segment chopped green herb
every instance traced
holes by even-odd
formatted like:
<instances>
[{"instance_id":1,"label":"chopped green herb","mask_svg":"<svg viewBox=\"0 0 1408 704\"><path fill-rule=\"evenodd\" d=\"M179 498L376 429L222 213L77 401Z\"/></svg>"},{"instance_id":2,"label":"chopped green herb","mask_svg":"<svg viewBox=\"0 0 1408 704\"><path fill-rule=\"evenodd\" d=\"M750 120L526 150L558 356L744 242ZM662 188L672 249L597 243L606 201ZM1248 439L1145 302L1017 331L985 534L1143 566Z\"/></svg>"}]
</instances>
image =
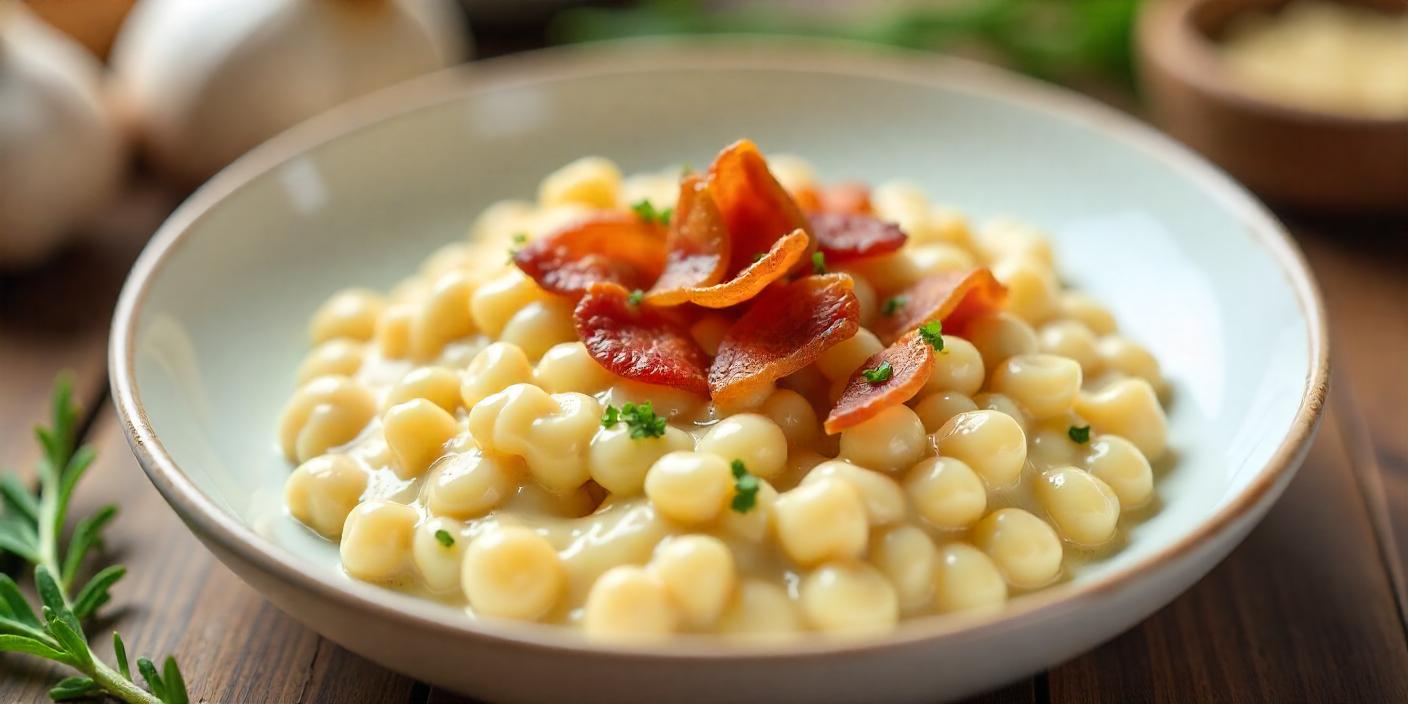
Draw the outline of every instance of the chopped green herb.
<instances>
[{"instance_id":1,"label":"chopped green herb","mask_svg":"<svg viewBox=\"0 0 1408 704\"><path fill-rule=\"evenodd\" d=\"M1068 430L1068 435L1072 441L1081 444L1085 444L1089 442L1091 429L1089 425L1079 427L1077 426L1071 426Z\"/></svg>"},{"instance_id":2,"label":"chopped green herb","mask_svg":"<svg viewBox=\"0 0 1408 704\"><path fill-rule=\"evenodd\" d=\"M455 543L454 537L447 531L443 529L435 530L434 537L438 543L447 548L452 547Z\"/></svg>"},{"instance_id":3,"label":"chopped green herb","mask_svg":"<svg viewBox=\"0 0 1408 704\"><path fill-rule=\"evenodd\" d=\"M646 222L657 222L661 225L668 225L671 219L673 212L673 208L666 208L658 211L648 199L643 199L630 206L636 215Z\"/></svg>"},{"instance_id":4,"label":"chopped green herb","mask_svg":"<svg viewBox=\"0 0 1408 704\"><path fill-rule=\"evenodd\" d=\"M908 303L908 297L902 295L892 297L886 300L883 305L883 314L888 317L893 316Z\"/></svg>"},{"instance_id":5,"label":"chopped green herb","mask_svg":"<svg viewBox=\"0 0 1408 704\"><path fill-rule=\"evenodd\" d=\"M752 261L755 263L762 260L766 256L767 252L758 252L754 254Z\"/></svg>"},{"instance_id":6,"label":"chopped green herb","mask_svg":"<svg viewBox=\"0 0 1408 704\"><path fill-rule=\"evenodd\" d=\"M603 427L612 428L619 422L624 421L630 429L629 436L634 439L640 439L652 437L662 437L666 431L667 423L666 419L657 415L653 409L652 403L648 401L640 404L626 403L618 410L615 406L608 405L603 415L602 422Z\"/></svg>"},{"instance_id":7,"label":"chopped green herb","mask_svg":"<svg viewBox=\"0 0 1408 704\"><path fill-rule=\"evenodd\" d=\"M755 507L757 495L760 485L759 479L748 472L743 461L735 458L731 463L731 470L735 480L735 493L731 502L731 510L740 513L746 513Z\"/></svg>"},{"instance_id":8,"label":"chopped green herb","mask_svg":"<svg viewBox=\"0 0 1408 704\"><path fill-rule=\"evenodd\" d=\"M528 238L526 233L522 232L519 232L512 235L512 241L514 244L508 250L508 258L511 263L520 249L526 243Z\"/></svg>"},{"instance_id":9,"label":"chopped green herb","mask_svg":"<svg viewBox=\"0 0 1408 704\"><path fill-rule=\"evenodd\" d=\"M662 437L665 433L667 422L664 417L657 416L653 410L652 403L647 401L641 404L634 404L628 403L623 406L621 416L630 428L630 437L637 439L652 437Z\"/></svg>"},{"instance_id":10,"label":"chopped green herb","mask_svg":"<svg viewBox=\"0 0 1408 704\"><path fill-rule=\"evenodd\" d=\"M827 270L824 252L818 251L813 253L811 258L813 270L815 274L826 274Z\"/></svg>"},{"instance_id":11,"label":"chopped green herb","mask_svg":"<svg viewBox=\"0 0 1408 704\"><path fill-rule=\"evenodd\" d=\"M638 289L633 291L628 295L627 302L633 306L638 305L641 303L644 294L642 290Z\"/></svg>"},{"instance_id":12,"label":"chopped green herb","mask_svg":"<svg viewBox=\"0 0 1408 704\"><path fill-rule=\"evenodd\" d=\"M886 361L880 363L877 367L870 369L866 369L862 371L862 375L870 384L878 384L887 381L892 377L893 369L890 362Z\"/></svg>"},{"instance_id":13,"label":"chopped green herb","mask_svg":"<svg viewBox=\"0 0 1408 704\"><path fill-rule=\"evenodd\" d=\"M919 327L919 331L920 337L936 351L944 351L944 342L942 334L942 322L935 320L926 323Z\"/></svg>"}]
</instances>

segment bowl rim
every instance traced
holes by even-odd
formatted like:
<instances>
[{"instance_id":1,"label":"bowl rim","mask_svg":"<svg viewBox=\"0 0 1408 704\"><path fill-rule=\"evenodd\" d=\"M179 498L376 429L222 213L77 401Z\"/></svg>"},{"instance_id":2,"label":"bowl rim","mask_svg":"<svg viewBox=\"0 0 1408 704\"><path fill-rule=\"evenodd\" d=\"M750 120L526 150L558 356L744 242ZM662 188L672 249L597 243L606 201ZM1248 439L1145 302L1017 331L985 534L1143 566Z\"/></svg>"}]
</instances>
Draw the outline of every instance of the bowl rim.
<instances>
[{"instance_id":1,"label":"bowl rim","mask_svg":"<svg viewBox=\"0 0 1408 704\"><path fill-rule=\"evenodd\" d=\"M1227 4L1228 0L1152 0L1139 10L1135 25L1137 51L1144 61L1157 64L1161 69L1202 93L1239 110L1258 113L1286 122L1347 129L1400 129L1408 127L1408 116L1362 115L1322 110L1276 100L1241 87L1230 77L1216 57L1215 40L1196 27L1193 15L1204 7L1216 3ZM1238 13L1266 9L1260 4L1246 1Z\"/></svg>"},{"instance_id":2,"label":"bowl rim","mask_svg":"<svg viewBox=\"0 0 1408 704\"><path fill-rule=\"evenodd\" d=\"M561 655L701 661L797 659L877 652L920 641L982 636L1023 627L1103 598L1203 550L1287 484L1312 439L1326 399L1329 373L1328 337L1323 302L1299 248L1269 211L1219 169L1143 123L1083 96L993 67L957 58L829 40L726 37L643 39L544 49L450 68L359 98L291 128L236 160L191 195L158 229L134 265L119 297L110 334L109 363L111 394L129 444L148 478L197 536L227 552L284 583L364 613L451 638L482 639L505 647L530 648ZM1308 366L1296 414L1268 462L1237 496L1172 544L1101 577L1079 584L1068 582L1014 599L997 613L930 616L907 620L889 634L855 639L803 639L783 645L691 636L640 645L591 643L561 626L444 618L447 607L371 584L304 571L302 560L243 523L195 486L165 449L147 417L135 376L136 325L152 284L174 252L213 207L244 186L308 151L387 120L498 88L537 85L590 76L712 69L775 70L874 78L973 93L1095 129L1153 157L1197 184L1240 219L1287 279L1308 327Z\"/></svg>"}]
</instances>

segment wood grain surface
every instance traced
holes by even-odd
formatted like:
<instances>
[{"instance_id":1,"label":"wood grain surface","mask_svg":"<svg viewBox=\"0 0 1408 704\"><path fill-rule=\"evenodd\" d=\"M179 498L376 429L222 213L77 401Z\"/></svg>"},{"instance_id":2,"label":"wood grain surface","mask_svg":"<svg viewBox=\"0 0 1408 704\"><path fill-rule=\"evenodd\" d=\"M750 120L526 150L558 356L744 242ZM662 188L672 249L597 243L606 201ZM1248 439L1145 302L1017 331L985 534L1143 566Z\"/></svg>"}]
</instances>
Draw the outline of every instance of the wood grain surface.
<instances>
[{"instance_id":1,"label":"wood grain surface","mask_svg":"<svg viewBox=\"0 0 1408 704\"><path fill-rule=\"evenodd\" d=\"M1408 543L1408 232L1405 223L1292 222L1324 290L1331 319L1334 375L1329 414L1304 466L1279 503L1241 546L1194 588L1126 634L1061 666L971 700L988 704L1110 702L1408 701L1408 633L1402 580ZM100 246L64 257L42 272L0 278L0 466L27 466L35 458L29 427L45 413L45 399L55 372L71 369L91 419L85 437L99 449L99 461L78 491L79 512L113 501L123 508L108 535L109 556L130 568L96 633L121 629L132 651L153 655L178 653L195 702L451 703L468 701L398 675L334 646L275 609L206 552L154 490L132 458L106 399L106 327L118 286L141 241L171 204L169 197L137 193L127 214L114 218ZM43 702L60 669L15 656L0 656L0 702Z\"/></svg>"}]
</instances>

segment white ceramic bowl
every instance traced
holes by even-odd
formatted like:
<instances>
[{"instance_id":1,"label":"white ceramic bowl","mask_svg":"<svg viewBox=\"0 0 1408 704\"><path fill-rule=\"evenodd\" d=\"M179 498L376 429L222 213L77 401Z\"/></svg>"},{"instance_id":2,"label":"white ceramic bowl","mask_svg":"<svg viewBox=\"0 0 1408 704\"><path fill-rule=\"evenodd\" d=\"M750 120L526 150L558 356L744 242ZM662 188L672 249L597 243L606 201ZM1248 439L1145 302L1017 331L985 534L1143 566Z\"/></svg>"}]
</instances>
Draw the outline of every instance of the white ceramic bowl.
<instances>
[{"instance_id":1,"label":"white ceramic bowl","mask_svg":"<svg viewBox=\"0 0 1408 704\"><path fill-rule=\"evenodd\" d=\"M1067 659L1130 627L1187 588L1238 543L1288 483L1311 438L1327 385L1327 343L1321 302L1299 254L1275 221L1241 189L1200 159L1131 120L1076 97L997 71L953 61L806 43L733 43L562 50L490 62L392 89L296 129L239 161L190 198L161 229L136 266L119 303L110 349L114 397L137 457L161 493L216 556L282 609L334 641L380 664L488 700L932 702L988 688ZM388 286L439 245L462 236L477 210L502 197L530 197L543 174L582 154L608 155L629 171L706 160L721 146L745 135L767 150L805 155L827 179L910 179L978 218L1010 212L1051 230L1063 277L1111 304L1124 329L1156 351L1172 384L1171 443L1177 459L1158 476L1161 510L1133 530L1126 548L1059 586L1014 600L999 616L927 618L906 622L892 635L863 641L812 640L778 650L696 639L634 649L589 646L569 632L542 626L475 622L456 610L350 580L339 571L335 546L310 537L283 513L280 490L290 468L274 447L275 418L293 386L309 314L330 292L350 284Z\"/></svg>"}]
</instances>

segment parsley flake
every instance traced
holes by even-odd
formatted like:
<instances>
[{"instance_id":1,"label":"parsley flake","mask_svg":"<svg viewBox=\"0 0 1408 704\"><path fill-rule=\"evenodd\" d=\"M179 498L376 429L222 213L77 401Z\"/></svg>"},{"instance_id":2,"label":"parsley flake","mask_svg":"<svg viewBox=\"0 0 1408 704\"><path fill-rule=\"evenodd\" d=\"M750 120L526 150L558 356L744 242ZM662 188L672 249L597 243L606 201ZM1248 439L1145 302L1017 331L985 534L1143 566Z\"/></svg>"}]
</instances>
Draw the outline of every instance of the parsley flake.
<instances>
[{"instance_id":1,"label":"parsley flake","mask_svg":"<svg viewBox=\"0 0 1408 704\"><path fill-rule=\"evenodd\" d=\"M878 384L887 381L892 377L893 371L893 367L889 361L883 361L876 367L872 369L866 369L861 372L866 381L872 384Z\"/></svg>"},{"instance_id":2,"label":"parsley flake","mask_svg":"<svg viewBox=\"0 0 1408 704\"><path fill-rule=\"evenodd\" d=\"M1070 426L1067 433L1071 440L1079 444L1084 444L1089 443L1091 427L1088 425L1082 427Z\"/></svg>"},{"instance_id":3,"label":"parsley flake","mask_svg":"<svg viewBox=\"0 0 1408 704\"><path fill-rule=\"evenodd\" d=\"M666 431L667 423L666 419L657 415L653 409L652 403L648 401L640 404L626 403L619 409L608 404L602 418L602 426L608 428L613 427L619 422L625 421L629 428L629 436L634 439L641 439L653 437L662 437Z\"/></svg>"},{"instance_id":4,"label":"parsley flake","mask_svg":"<svg viewBox=\"0 0 1408 704\"><path fill-rule=\"evenodd\" d=\"M883 314L888 317L892 317L902 308L908 304L908 296L900 295L889 298L883 303Z\"/></svg>"},{"instance_id":5,"label":"parsley flake","mask_svg":"<svg viewBox=\"0 0 1408 704\"><path fill-rule=\"evenodd\" d=\"M643 220L647 222L657 222L661 225L669 225L673 212L673 208L668 207L662 210L657 210L651 201L647 199L642 199L631 206L632 211Z\"/></svg>"},{"instance_id":6,"label":"parsley flake","mask_svg":"<svg viewBox=\"0 0 1408 704\"><path fill-rule=\"evenodd\" d=\"M920 337L936 351L944 351L944 342L942 334L942 322L935 320L923 324L919 329Z\"/></svg>"},{"instance_id":7,"label":"parsley flake","mask_svg":"<svg viewBox=\"0 0 1408 704\"><path fill-rule=\"evenodd\" d=\"M627 298L628 304L635 306L641 303L644 294L642 290L636 289L629 294Z\"/></svg>"},{"instance_id":8,"label":"parsley flake","mask_svg":"<svg viewBox=\"0 0 1408 704\"><path fill-rule=\"evenodd\" d=\"M748 472L744 463L741 459L734 459L731 463L731 470L735 480L734 486L735 493L731 502L731 510L740 513L746 513L755 507L760 484L759 479Z\"/></svg>"},{"instance_id":9,"label":"parsley flake","mask_svg":"<svg viewBox=\"0 0 1408 704\"><path fill-rule=\"evenodd\" d=\"M437 542L444 547L448 548L453 546L456 543L454 537L447 531L443 529L435 530L434 536Z\"/></svg>"},{"instance_id":10,"label":"parsley flake","mask_svg":"<svg viewBox=\"0 0 1408 704\"><path fill-rule=\"evenodd\" d=\"M813 272L819 275L827 273L827 270L824 253L820 251L816 251L812 255L811 259L812 263Z\"/></svg>"},{"instance_id":11,"label":"parsley flake","mask_svg":"<svg viewBox=\"0 0 1408 704\"><path fill-rule=\"evenodd\" d=\"M526 233L522 232L519 232L512 235L513 246L508 249L508 258L511 263L514 260L516 255L523 245L526 244L528 238Z\"/></svg>"}]
</instances>

